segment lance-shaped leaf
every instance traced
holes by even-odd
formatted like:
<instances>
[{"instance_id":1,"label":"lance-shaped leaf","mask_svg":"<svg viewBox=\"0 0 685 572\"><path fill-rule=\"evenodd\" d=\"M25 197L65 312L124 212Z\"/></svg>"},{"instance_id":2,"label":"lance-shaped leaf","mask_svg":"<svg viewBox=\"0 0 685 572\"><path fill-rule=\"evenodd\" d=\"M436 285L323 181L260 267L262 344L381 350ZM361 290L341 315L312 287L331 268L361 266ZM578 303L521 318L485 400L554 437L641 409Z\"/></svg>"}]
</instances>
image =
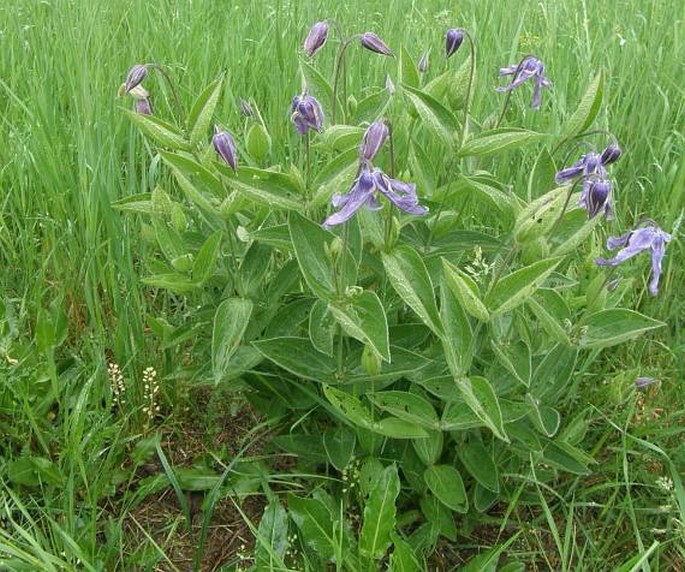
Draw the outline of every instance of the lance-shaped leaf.
<instances>
[{"instance_id":1,"label":"lance-shaped leaf","mask_svg":"<svg viewBox=\"0 0 685 572\"><path fill-rule=\"evenodd\" d=\"M190 133L190 142L193 147L197 145L203 137L207 136L207 131L211 122L220 95L223 82L223 73L222 76L207 86L197 98L193 105L187 121L188 129Z\"/></svg>"},{"instance_id":2,"label":"lance-shaped leaf","mask_svg":"<svg viewBox=\"0 0 685 572\"><path fill-rule=\"evenodd\" d=\"M219 382L229 368L230 361L241 341L246 328L249 323L253 307L252 301L238 298L229 298L221 303L215 312L212 337L212 366L215 382Z\"/></svg>"},{"instance_id":3,"label":"lance-shaped leaf","mask_svg":"<svg viewBox=\"0 0 685 572\"><path fill-rule=\"evenodd\" d=\"M485 299L486 305L494 315L499 315L513 309L527 300L552 272L560 262L562 258L553 258L540 261L520 269L498 280L495 285Z\"/></svg>"},{"instance_id":4,"label":"lance-shaped leaf","mask_svg":"<svg viewBox=\"0 0 685 572\"><path fill-rule=\"evenodd\" d=\"M255 556L257 568L272 570L284 566L283 560L288 544L288 517L285 509L275 497L265 509L260 522L256 537Z\"/></svg>"},{"instance_id":5,"label":"lance-shaped leaf","mask_svg":"<svg viewBox=\"0 0 685 572\"><path fill-rule=\"evenodd\" d=\"M486 156L521 147L540 141L545 135L528 130L515 128L500 128L482 132L467 141L459 150L458 155L463 157L468 156Z\"/></svg>"},{"instance_id":6,"label":"lance-shaped leaf","mask_svg":"<svg viewBox=\"0 0 685 572\"><path fill-rule=\"evenodd\" d=\"M383 253L382 260L389 279L394 289L404 301L422 320L428 326L438 335L442 335L443 331L435 299L432 281L423 261L416 251L408 246L402 246L389 253Z\"/></svg>"},{"instance_id":7,"label":"lance-shaped leaf","mask_svg":"<svg viewBox=\"0 0 685 572\"><path fill-rule=\"evenodd\" d=\"M489 312L481 300L478 294L478 287L471 277L467 275L447 260L442 258L443 273L446 283L465 310L471 315L481 321L486 322L489 320Z\"/></svg>"},{"instance_id":8,"label":"lance-shaped leaf","mask_svg":"<svg viewBox=\"0 0 685 572\"><path fill-rule=\"evenodd\" d=\"M286 337L268 339L252 342L253 347L267 359L286 370L300 377L320 382L334 381L337 364L333 358L315 350L308 338Z\"/></svg>"},{"instance_id":9,"label":"lance-shaped leaf","mask_svg":"<svg viewBox=\"0 0 685 572\"><path fill-rule=\"evenodd\" d=\"M455 141L455 136L459 128L459 124L453 113L430 95L424 91L417 89L403 83L404 92L410 100L424 123L449 149L453 148Z\"/></svg>"},{"instance_id":10,"label":"lance-shaped leaf","mask_svg":"<svg viewBox=\"0 0 685 572\"><path fill-rule=\"evenodd\" d=\"M199 284L203 284L213 275L220 249L221 235L218 231L209 236L199 251L193 265L191 273L192 280Z\"/></svg>"},{"instance_id":11,"label":"lance-shaped leaf","mask_svg":"<svg viewBox=\"0 0 685 572\"><path fill-rule=\"evenodd\" d=\"M393 415L400 418L430 429L439 429L439 421L434 408L426 399L417 394L401 391L382 391L370 394L369 397L375 405Z\"/></svg>"},{"instance_id":12,"label":"lance-shaped leaf","mask_svg":"<svg viewBox=\"0 0 685 572\"><path fill-rule=\"evenodd\" d=\"M326 243L334 238L319 225L293 211L289 216L288 225L291 239L302 275L313 293L322 300L331 300L335 293L335 285L333 281L333 269L332 262L326 249Z\"/></svg>"},{"instance_id":13,"label":"lance-shaped leaf","mask_svg":"<svg viewBox=\"0 0 685 572\"><path fill-rule=\"evenodd\" d=\"M468 509L468 500L462 478L457 469L449 465L433 465L424 471L424 479L429 489L441 502L454 511L462 513L466 513Z\"/></svg>"},{"instance_id":14,"label":"lance-shaped leaf","mask_svg":"<svg viewBox=\"0 0 685 572\"><path fill-rule=\"evenodd\" d=\"M400 490L400 481L396 465L392 464L384 469L380 475L366 502L363 515L363 521L359 544L360 554L376 560L382 559L391 543L391 535L395 528L396 522L396 508L395 503Z\"/></svg>"},{"instance_id":15,"label":"lance-shaped leaf","mask_svg":"<svg viewBox=\"0 0 685 572\"><path fill-rule=\"evenodd\" d=\"M129 118L143 133L162 147L174 150L190 150L190 144L176 127L164 121L153 115L144 115L128 110L124 111Z\"/></svg>"},{"instance_id":16,"label":"lance-shaped leaf","mask_svg":"<svg viewBox=\"0 0 685 572\"><path fill-rule=\"evenodd\" d=\"M317 554L325 560L332 560L336 553L336 538L334 532L335 521L323 502L317 499L306 499L297 497L293 495L288 495L288 507L290 515L300 530L305 543L311 547Z\"/></svg>"},{"instance_id":17,"label":"lance-shaped leaf","mask_svg":"<svg viewBox=\"0 0 685 572\"><path fill-rule=\"evenodd\" d=\"M217 164L217 169L231 181L231 185L236 191L259 205L268 207L275 210L301 210L303 205L298 194L301 190L295 177L289 174L253 168L242 167L234 174L227 165Z\"/></svg>"},{"instance_id":18,"label":"lance-shaped leaf","mask_svg":"<svg viewBox=\"0 0 685 572\"><path fill-rule=\"evenodd\" d=\"M630 340L650 330L662 327L667 324L632 310L618 308L599 311L588 317L583 324L584 333L579 342L580 348L600 348L609 347Z\"/></svg>"},{"instance_id":19,"label":"lance-shaped leaf","mask_svg":"<svg viewBox=\"0 0 685 572\"><path fill-rule=\"evenodd\" d=\"M566 139L582 132L586 130L590 127L601 107L603 94L604 82L604 75L600 71L595 77L588 87L580 102L579 106L564 126L562 139Z\"/></svg>"},{"instance_id":20,"label":"lance-shaped leaf","mask_svg":"<svg viewBox=\"0 0 685 572\"><path fill-rule=\"evenodd\" d=\"M379 357L386 361L390 362L390 353L387 318L382 305L377 295L369 290L349 296L342 302L330 304L330 309L336 319L342 326L346 333L370 347Z\"/></svg>"}]
</instances>

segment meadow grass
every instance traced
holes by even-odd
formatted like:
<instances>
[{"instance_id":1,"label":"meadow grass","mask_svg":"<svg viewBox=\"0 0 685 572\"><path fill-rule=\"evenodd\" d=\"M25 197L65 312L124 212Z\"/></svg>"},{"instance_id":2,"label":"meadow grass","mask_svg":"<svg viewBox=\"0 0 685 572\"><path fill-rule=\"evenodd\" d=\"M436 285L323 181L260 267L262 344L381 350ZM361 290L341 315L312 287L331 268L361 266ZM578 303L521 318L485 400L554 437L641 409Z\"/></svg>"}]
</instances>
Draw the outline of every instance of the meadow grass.
<instances>
[{"instance_id":1,"label":"meadow grass","mask_svg":"<svg viewBox=\"0 0 685 572\"><path fill-rule=\"evenodd\" d=\"M515 10L507 4L466 1L447 9L441 2L245 2L146 0L106 2L17 0L0 5L0 351L0 514L15 524L0 530L0 568L33 570L88 569L116 569L168 560L183 524L180 520L167 530L167 545L145 532L136 547L123 548L127 517L142 500L142 492L123 487L123 496L114 494L112 475L124 483L134 478L126 461L146 422L140 408L112 417L108 362L116 362L132 383L130 402L142 404L142 370L153 365L160 373L166 407L163 430L184 434L183 419L201 417L206 431L212 431L207 414L172 383L183 357L164 349L149 331L149 314L182 318L192 311L180 300L140 285L147 248L138 217L123 216L111 207L116 200L148 190L158 164L121 110L130 103L116 97L118 86L133 63L156 62L169 66L185 105L223 71L227 81L215 116L225 125L242 125L237 101L246 97L256 102L275 141L290 142L271 151L277 160L291 155L297 141L289 119L290 98L301 90L297 51L312 22L325 18L338 19L348 30L375 30L392 48L404 44L415 59L430 45L430 65L442 69L443 31L452 25L465 27L477 38L479 71L472 112L478 118L502 103L495 90L497 69L532 51L541 57L554 84L537 115L529 110L527 96L515 93L509 114L533 129L554 130L572 114L590 79L602 68L606 74L606 93L596 126L614 131L625 153L613 172L617 183L617 231L648 215L675 236L668 248L660 296L651 299L644 288L635 291L637 309L669 326L604 356L584 375L569 406L585 436L584 445L598 461L590 478L570 478L556 491L526 489L507 513L526 532L518 549L532 563L546 563L551 569L600 569L604 562L630 570L684 566L685 492L656 479L685 468L682 427L685 410L680 384L685 376L685 340L680 331L684 317L681 224L685 210L683 46L682 5L676 0L639 0L519 2ZM354 65L359 53L351 51L347 92L361 94L396 74L394 60L364 58L364 65ZM10 464L28 453L55 465L53 480L24 486L11 484ZM516 188L526 188L529 174L514 163L492 166ZM626 371L658 377L663 383L636 398ZM332 51L322 52L316 66L329 76L334 64ZM161 116L173 113L172 102L155 100ZM42 399L47 387L57 388L58 404ZM659 543L642 563L629 558L647 553L655 539ZM164 485L150 481L150 492Z\"/></svg>"}]
</instances>

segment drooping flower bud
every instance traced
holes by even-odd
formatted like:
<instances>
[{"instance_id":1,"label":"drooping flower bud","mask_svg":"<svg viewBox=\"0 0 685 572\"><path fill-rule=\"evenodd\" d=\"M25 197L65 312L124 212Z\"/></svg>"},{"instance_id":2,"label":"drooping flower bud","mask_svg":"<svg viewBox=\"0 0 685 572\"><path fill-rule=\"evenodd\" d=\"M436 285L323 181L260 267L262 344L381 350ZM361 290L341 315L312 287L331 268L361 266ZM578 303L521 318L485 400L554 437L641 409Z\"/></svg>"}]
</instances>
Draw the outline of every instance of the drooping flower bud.
<instances>
[{"instance_id":1,"label":"drooping flower bud","mask_svg":"<svg viewBox=\"0 0 685 572\"><path fill-rule=\"evenodd\" d=\"M128 72L125 82L125 89L126 93L128 93L142 82L146 78L148 74L148 70L146 66L142 65L136 65Z\"/></svg>"},{"instance_id":2,"label":"drooping flower bud","mask_svg":"<svg viewBox=\"0 0 685 572\"><path fill-rule=\"evenodd\" d=\"M365 48L373 52L389 56L394 56L394 54L381 38L373 32L365 32L360 38L361 45Z\"/></svg>"},{"instance_id":3,"label":"drooping flower bud","mask_svg":"<svg viewBox=\"0 0 685 572\"><path fill-rule=\"evenodd\" d=\"M215 125L215 134L212 139L212 143L217 153L234 172L237 167L237 153L234 140L231 134L227 131L222 131L218 125Z\"/></svg>"},{"instance_id":4,"label":"drooping flower bud","mask_svg":"<svg viewBox=\"0 0 685 572\"><path fill-rule=\"evenodd\" d=\"M246 117L252 117L254 114L251 104L246 100L241 98L239 101L239 105L242 115Z\"/></svg>"},{"instance_id":5,"label":"drooping flower bud","mask_svg":"<svg viewBox=\"0 0 685 572\"><path fill-rule=\"evenodd\" d=\"M422 74L426 72L428 68L428 64L429 50L425 50L427 51L424 51L417 65L418 69L418 71Z\"/></svg>"},{"instance_id":6,"label":"drooping flower bud","mask_svg":"<svg viewBox=\"0 0 685 572\"><path fill-rule=\"evenodd\" d=\"M385 81L385 88L387 92L391 95L395 94L396 90L395 86L389 74L386 74Z\"/></svg>"},{"instance_id":7,"label":"drooping flower bud","mask_svg":"<svg viewBox=\"0 0 685 572\"><path fill-rule=\"evenodd\" d=\"M610 164L616 161L621 155L621 150L619 146L615 144L609 144L603 151L601 155L601 161L602 165Z\"/></svg>"},{"instance_id":8,"label":"drooping flower bud","mask_svg":"<svg viewBox=\"0 0 685 572\"><path fill-rule=\"evenodd\" d=\"M145 115L153 115L153 111L151 103L148 98L135 99L135 109L138 114Z\"/></svg>"},{"instance_id":9,"label":"drooping flower bud","mask_svg":"<svg viewBox=\"0 0 685 572\"><path fill-rule=\"evenodd\" d=\"M451 57L460 47L463 42L464 38L464 31L459 28L448 29L445 42L446 58Z\"/></svg>"},{"instance_id":10,"label":"drooping flower bud","mask_svg":"<svg viewBox=\"0 0 685 572\"><path fill-rule=\"evenodd\" d=\"M303 45L303 51L311 58L323 47L326 42L328 34L328 29L329 29L327 21L320 21L313 25Z\"/></svg>"},{"instance_id":11,"label":"drooping flower bud","mask_svg":"<svg viewBox=\"0 0 685 572\"><path fill-rule=\"evenodd\" d=\"M319 102L312 96L305 94L294 96L292 103L291 110L292 113L291 118L297 129L298 134L305 135L309 129L313 129L317 131L321 131L323 125L324 117L323 111Z\"/></svg>"},{"instance_id":12,"label":"drooping flower bud","mask_svg":"<svg viewBox=\"0 0 685 572\"><path fill-rule=\"evenodd\" d=\"M609 220L612 218L612 209L610 196L612 186L611 181L604 179L589 179L584 182L580 203L588 211L588 218L592 219L604 209L605 218Z\"/></svg>"},{"instance_id":13,"label":"drooping flower bud","mask_svg":"<svg viewBox=\"0 0 685 572\"><path fill-rule=\"evenodd\" d=\"M379 121L371 124L367 129L364 134L360 148L360 156L363 160L372 161L375 157L389 135L389 129L385 122Z\"/></svg>"}]
</instances>

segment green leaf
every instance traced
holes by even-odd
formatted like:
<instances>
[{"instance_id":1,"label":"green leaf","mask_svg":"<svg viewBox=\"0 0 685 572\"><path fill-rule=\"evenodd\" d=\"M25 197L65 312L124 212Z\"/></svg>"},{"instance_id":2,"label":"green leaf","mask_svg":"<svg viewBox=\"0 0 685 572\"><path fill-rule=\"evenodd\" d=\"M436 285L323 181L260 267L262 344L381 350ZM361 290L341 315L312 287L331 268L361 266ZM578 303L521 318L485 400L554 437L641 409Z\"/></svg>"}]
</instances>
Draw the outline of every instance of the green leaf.
<instances>
[{"instance_id":1,"label":"green leaf","mask_svg":"<svg viewBox=\"0 0 685 572\"><path fill-rule=\"evenodd\" d=\"M296 212L289 215L288 224L291 239L302 274L313 293L322 300L330 300L334 296L336 289L333 279L333 266L326 249L327 242L332 241L333 236L319 225Z\"/></svg>"},{"instance_id":2,"label":"green leaf","mask_svg":"<svg viewBox=\"0 0 685 572\"><path fill-rule=\"evenodd\" d=\"M185 275L176 273L164 273L143 278L141 282L149 286L167 289L175 293L184 294L196 288L197 284Z\"/></svg>"},{"instance_id":3,"label":"green leaf","mask_svg":"<svg viewBox=\"0 0 685 572\"><path fill-rule=\"evenodd\" d=\"M336 319L341 325L347 334L371 347L378 356L388 362L390 361L390 352L387 319L382 305L377 295L371 291L364 291L360 293L348 296L343 302L332 303L329 307Z\"/></svg>"},{"instance_id":4,"label":"green leaf","mask_svg":"<svg viewBox=\"0 0 685 572\"><path fill-rule=\"evenodd\" d=\"M431 492L444 504L449 508L460 513L466 513L468 509L468 500L461 475L454 467L447 465L433 465L424 471L424 479Z\"/></svg>"},{"instance_id":5,"label":"green leaf","mask_svg":"<svg viewBox=\"0 0 685 572\"><path fill-rule=\"evenodd\" d=\"M191 277L192 281L200 285L205 283L213 274L220 249L221 235L218 231L209 236L199 251L195 260L191 273Z\"/></svg>"},{"instance_id":6,"label":"green leaf","mask_svg":"<svg viewBox=\"0 0 685 572\"><path fill-rule=\"evenodd\" d=\"M514 237L517 242L522 243L531 240L535 240L546 234L556 223L561 214L562 208L568 197L570 189L567 187L557 187L534 200L519 213L514 227Z\"/></svg>"},{"instance_id":7,"label":"green leaf","mask_svg":"<svg viewBox=\"0 0 685 572\"><path fill-rule=\"evenodd\" d=\"M551 237L555 241L561 237L563 241L551 251L553 256L561 256L577 250L593 232L603 219L603 216L596 216L588 220L584 211L576 213L572 211L565 216L559 228L559 236ZM573 225L574 219L582 221L580 225ZM563 232L571 230L570 234Z\"/></svg>"},{"instance_id":8,"label":"green leaf","mask_svg":"<svg viewBox=\"0 0 685 572\"><path fill-rule=\"evenodd\" d=\"M440 314L444 332L443 343L444 352L451 372L456 378L464 375L469 369L472 357L472 348L473 334L469 320L462 306L453 292L443 280L441 287L441 303Z\"/></svg>"},{"instance_id":9,"label":"green leaf","mask_svg":"<svg viewBox=\"0 0 685 572\"><path fill-rule=\"evenodd\" d=\"M111 207L115 210L131 212L148 215L152 213L151 193L138 193L136 194L127 196L111 203Z\"/></svg>"},{"instance_id":10,"label":"green leaf","mask_svg":"<svg viewBox=\"0 0 685 572\"><path fill-rule=\"evenodd\" d=\"M309 546L321 557L326 560L332 560L336 553L336 540L334 532L335 522L330 512L320 500L299 498L289 493L288 498L288 508L291 517L300 530L303 541Z\"/></svg>"},{"instance_id":11,"label":"green leaf","mask_svg":"<svg viewBox=\"0 0 685 572\"><path fill-rule=\"evenodd\" d=\"M443 330L435 299L432 282L430 276L422 259L417 252L407 245L402 245L390 253L383 253L382 258L383 264L393 288L399 295L423 321L429 327L438 335L442 335Z\"/></svg>"},{"instance_id":12,"label":"green leaf","mask_svg":"<svg viewBox=\"0 0 685 572\"><path fill-rule=\"evenodd\" d=\"M541 304L533 298L529 298L526 302L529 308L535 315L545 330L553 339L570 346L570 340L566 331L566 330L562 324L552 313L548 311L549 307L546 305Z\"/></svg>"},{"instance_id":13,"label":"green leaf","mask_svg":"<svg viewBox=\"0 0 685 572\"><path fill-rule=\"evenodd\" d=\"M400 491L400 481L396 465L392 464L384 469L366 501L363 514L363 522L359 542L360 553L365 556L377 560L383 558L391 542L391 533L395 530L396 518L396 508L395 503Z\"/></svg>"},{"instance_id":14,"label":"green leaf","mask_svg":"<svg viewBox=\"0 0 685 572\"><path fill-rule=\"evenodd\" d=\"M551 465L571 473L579 475L588 475L592 472L587 467L588 462L593 461L586 454L567 443L554 441L556 442L549 442L545 448L543 454L543 461Z\"/></svg>"},{"instance_id":15,"label":"green leaf","mask_svg":"<svg viewBox=\"0 0 685 572\"><path fill-rule=\"evenodd\" d=\"M267 207L273 210L302 210L303 202L299 194L301 190L295 178L291 175L274 171L246 167L242 167L234 174L230 168L224 165L217 165L217 169L230 179L231 185L239 193L248 198L258 205Z\"/></svg>"},{"instance_id":16,"label":"green leaf","mask_svg":"<svg viewBox=\"0 0 685 572\"><path fill-rule=\"evenodd\" d=\"M353 123L358 124L366 122L370 123L384 114L385 109L393 98L384 88L362 99L358 102L356 111L349 120Z\"/></svg>"},{"instance_id":17,"label":"green leaf","mask_svg":"<svg viewBox=\"0 0 685 572\"><path fill-rule=\"evenodd\" d=\"M603 348L613 346L637 337L647 331L665 326L663 322L653 319L633 310L617 308L599 311L589 316L583 326L583 334L578 345L583 349L594 348Z\"/></svg>"},{"instance_id":18,"label":"green leaf","mask_svg":"<svg viewBox=\"0 0 685 572\"><path fill-rule=\"evenodd\" d=\"M459 150L458 155L463 157L466 156L485 156L494 154L532 144L537 142L544 138L544 134L539 133L528 130L516 128L501 128L482 132L467 141Z\"/></svg>"},{"instance_id":19,"label":"green leaf","mask_svg":"<svg viewBox=\"0 0 685 572\"><path fill-rule=\"evenodd\" d=\"M288 518L286 510L277 499L273 499L266 507L262 516L256 536L255 561L257 567L272 570L280 568L283 564L283 558L288 547Z\"/></svg>"},{"instance_id":20,"label":"green leaf","mask_svg":"<svg viewBox=\"0 0 685 572\"><path fill-rule=\"evenodd\" d=\"M531 374L531 358L530 347L522 340L513 343L511 347L505 347L499 342L493 339L491 342L491 347L501 363L518 381L526 386L530 386Z\"/></svg>"},{"instance_id":21,"label":"green leaf","mask_svg":"<svg viewBox=\"0 0 685 572\"><path fill-rule=\"evenodd\" d=\"M466 442L460 445L457 450L461 461L469 473L484 487L493 492L498 493L500 489L499 484L499 477L497 467L491 453L478 438L473 437Z\"/></svg>"},{"instance_id":22,"label":"green leaf","mask_svg":"<svg viewBox=\"0 0 685 572\"><path fill-rule=\"evenodd\" d=\"M418 572L420 569L418 561L410 544L393 531L391 534L391 540L393 544L393 550L390 556L388 572Z\"/></svg>"},{"instance_id":23,"label":"green leaf","mask_svg":"<svg viewBox=\"0 0 685 572\"><path fill-rule=\"evenodd\" d=\"M424 438L428 435L426 431L414 423L406 420L395 417L387 417L373 424L372 431L396 439L409 439Z\"/></svg>"},{"instance_id":24,"label":"green leaf","mask_svg":"<svg viewBox=\"0 0 685 572\"><path fill-rule=\"evenodd\" d=\"M321 144L328 150L332 152L339 153L346 151L352 148L357 152L365 130L361 127L349 125L333 125L326 129L321 135Z\"/></svg>"},{"instance_id":25,"label":"green leaf","mask_svg":"<svg viewBox=\"0 0 685 572\"><path fill-rule=\"evenodd\" d=\"M31 487L37 487L43 485L51 485L59 487L64 486L64 476L57 465L47 458L35 456L21 456L7 463L5 470L9 481L16 485Z\"/></svg>"},{"instance_id":26,"label":"green leaf","mask_svg":"<svg viewBox=\"0 0 685 572\"><path fill-rule=\"evenodd\" d=\"M555 435L559 428L561 419L558 411L551 407L540 404L538 399L528 393L527 399L531 407L529 413L529 417L539 431L548 437Z\"/></svg>"},{"instance_id":27,"label":"green leaf","mask_svg":"<svg viewBox=\"0 0 685 572\"><path fill-rule=\"evenodd\" d=\"M471 277L468 276L457 267L444 258L442 258L443 275L447 284L464 309L471 315L481 321L486 322L489 320L489 314L487 309L481 300L478 294L478 287Z\"/></svg>"},{"instance_id":28,"label":"green leaf","mask_svg":"<svg viewBox=\"0 0 685 572\"><path fill-rule=\"evenodd\" d=\"M562 258L554 258L537 262L523 268L519 269L497 281L485 300L486 305L495 316L511 310L527 300L553 271L560 262Z\"/></svg>"},{"instance_id":29,"label":"green leaf","mask_svg":"<svg viewBox=\"0 0 685 572\"><path fill-rule=\"evenodd\" d=\"M404 85L416 89L419 87L420 82L419 73L416 65L403 44L400 51L399 64L400 73L399 71L400 80Z\"/></svg>"},{"instance_id":30,"label":"green leaf","mask_svg":"<svg viewBox=\"0 0 685 572\"><path fill-rule=\"evenodd\" d=\"M356 443L356 437L354 431L345 426L335 426L331 425L325 431L323 437L323 443L330 462L335 468L341 471L350 463L353 457Z\"/></svg>"},{"instance_id":31,"label":"green leaf","mask_svg":"<svg viewBox=\"0 0 685 572\"><path fill-rule=\"evenodd\" d=\"M403 84L404 92L410 100L424 123L443 143L449 149L453 149L455 142L455 136L459 129L459 125L457 120L453 113L430 95L425 92L405 84Z\"/></svg>"},{"instance_id":32,"label":"green leaf","mask_svg":"<svg viewBox=\"0 0 685 572\"><path fill-rule=\"evenodd\" d=\"M336 331L336 324L335 319L327 303L321 300L317 300L311 308L308 325L309 337L313 346L319 351L329 356L334 356L334 339Z\"/></svg>"},{"instance_id":33,"label":"green leaf","mask_svg":"<svg viewBox=\"0 0 685 572\"><path fill-rule=\"evenodd\" d=\"M554 403L558 398L566 393L567 385L572 378L576 370L578 350L563 343L557 343L551 350L547 351L545 356L535 370L530 386L530 393L539 400Z\"/></svg>"},{"instance_id":34,"label":"green leaf","mask_svg":"<svg viewBox=\"0 0 685 572\"><path fill-rule=\"evenodd\" d=\"M164 121L155 116L149 116L140 114L130 110L125 110L126 114L136 127L141 130L144 134L163 147L175 150L189 150L190 146L188 142L181 133L175 126Z\"/></svg>"},{"instance_id":35,"label":"green leaf","mask_svg":"<svg viewBox=\"0 0 685 572\"><path fill-rule=\"evenodd\" d=\"M289 230L287 224L281 224L263 228L248 233L248 238L250 239L278 249L285 252L292 251L292 244L290 238Z\"/></svg>"},{"instance_id":36,"label":"green leaf","mask_svg":"<svg viewBox=\"0 0 685 572\"><path fill-rule=\"evenodd\" d=\"M506 193L492 185L472 177L460 176L453 183L441 188L436 199L442 199L443 194L451 195L457 197L464 193L468 193L473 196L478 200L494 207L505 216L510 217L516 212L517 206L512 195Z\"/></svg>"},{"instance_id":37,"label":"green leaf","mask_svg":"<svg viewBox=\"0 0 685 572\"><path fill-rule=\"evenodd\" d=\"M442 430L437 430L433 431L428 431L428 438L416 439L412 440L412 445L417 455L425 465L431 465L436 463L439 459L443 451L444 437Z\"/></svg>"},{"instance_id":38,"label":"green leaf","mask_svg":"<svg viewBox=\"0 0 685 572\"><path fill-rule=\"evenodd\" d=\"M434 408L426 399L417 394L401 391L382 391L369 394L369 397L374 404L383 410L397 417L426 428L431 429L437 429L439 426L439 421Z\"/></svg>"},{"instance_id":39,"label":"green leaf","mask_svg":"<svg viewBox=\"0 0 685 572\"><path fill-rule=\"evenodd\" d=\"M206 136L220 95L223 82L223 74L219 78L207 86L195 101L188 117L187 123L190 134L190 142L191 146L196 147L202 138Z\"/></svg>"},{"instance_id":40,"label":"green leaf","mask_svg":"<svg viewBox=\"0 0 685 572\"><path fill-rule=\"evenodd\" d=\"M252 342L253 347L267 359L293 374L301 377L319 382L332 381L335 377L337 364L334 359L314 349L308 338L286 337L268 339Z\"/></svg>"},{"instance_id":41,"label":"green leaf","mask_svg":"<svg viewBox=\"0 0 685 572\"><path fill-rule=\"evenodd\" d=\"M349 422L367 429L373 429L374 425L374 419L369 409L356 397L346 392L329 385L324 385L323 388L325 396L334 407L342 414L343 418Z\"/></svg>"},{"instance_id":42,"label":"green leaf","mask_svg":"<svg viewBox=\"0 0 685 572\"><path fill-rule=\"evenodd\" d=\"M252 301L238 298L229 298L221 303L217 309L214 318L212 337L212 369L215 382L219 382L223 377L228 369L233 355L236 351L243 337L244 332L249 323L253 308Z\"/></svg>"},{"instance_id":43,"label":"green leaf","mask_svg":"<svg viewBox=\"0 0 685 572\"><path fill-rule=\"evenodd\" d=\"M604 84L604 74L600 71L589 85L576 110L566 123L563 132L562 139L567 139L584 131L590 127L601 107Z\"/></svg>"}]
</instances>

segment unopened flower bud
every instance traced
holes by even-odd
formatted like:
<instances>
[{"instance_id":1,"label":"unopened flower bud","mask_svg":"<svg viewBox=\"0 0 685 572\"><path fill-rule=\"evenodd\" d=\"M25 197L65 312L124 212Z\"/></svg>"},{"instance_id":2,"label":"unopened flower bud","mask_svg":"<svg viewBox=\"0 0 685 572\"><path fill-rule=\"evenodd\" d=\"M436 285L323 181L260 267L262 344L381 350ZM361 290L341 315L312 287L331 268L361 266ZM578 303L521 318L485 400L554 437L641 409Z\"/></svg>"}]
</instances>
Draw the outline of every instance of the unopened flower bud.
<instances>
[{"instance_id":1,"label":"unopened flower bud","mask_svg":"<svg viewBox=\"0 0 685 572\"><path fill-rule=\"evenodd\" d=\"M215 128L215 134L212 139L212 143L217 153L226 163L234 172L237 167L237 153L234 140L231 134L227 131L221 131L218 125Z\"/></svg>"},{"instance_id":2,"label":"unopened flower bud","mask_svg":"<svg viewBox=\"0 0 685 572\"><path fill-rule=\"evenodd\" d=\"M146 78L148 74L148 70L146 66L142 65L136 65L128 72L125 82L125 90L127 94L129 92L137 86Z\"/></svg>"},{"instance_id":3,"label":"unopened flower bud","mask_svg":"<svg viewBox=\"0 0 685 572\"><path fill-rule=\"evenodd\" d=\"M601 155L601 161L602 165L610 164L616 161L621 155L621 150L619 146L615 144L609 144L603 151Z\"/></svg>"},{"instance_id":4,"label":"unopened flower bud","mask_svg":"<svg viewBox=\"0 0 685 572\"><path fill-rule=\"evenodd\" d=\"M428 64L429 50L425 50L427 51L424 51L417 65L418 69L418 71L422 74L426 72L428 68Z\"/></svg>"},{"instance_id":5,"label":"unopened flower bud","mask_svg":"<svg viewBox=\"0 0 685 572\"><path fill-rule=\"evenodd\" d=\"M328 23L325 21L315 23L312 27L303 45L303 50L309 57L313 57L319 49L323 47L326 42L328 34Z\"/></svg>"},{"instance_id":6,"label":"unopened flower bud","mask_svg":"<svg viewBox=\"0 0 685 572\"><path fill-rule=\"evenodd\" d=\"M291 109L292 114L291 119L297 129L298 134L305 135L310 128L320 132L323 126L324 116L320 103L312 96L305 94L293 97Z\"/></svg>"},{"instance_id":7,"label":"unopened flower bud","mask_svg":"<svg viewBox=\"0 0 685 572\"><path fill-rule=\"evenodd\" d=\"M389 74L386 74L385 83L385 88L387 92L391 95L395 94L396 90L395 86Z\"/></svg>"},{"instance_id":8,"label":"unopened flower bud","mask_svg":"<svg viewBox=\"0 0 685 572\"><path fill-rule=\"evenodd\" d=\"M252 117L254 114L251 104L246 100L241 98L239 102L239 104L240 110L243 116L248 117Z\"/></svg>"},{"instance_id":9,"label":"unopened flower bud","mask_svg":"<svg viewBox=\"0 0 685 572\"><path fill-rule=\"evenodd\" d=\"M447 30L446 37L446 41L445 45L447 58L451 57L460 47L463 42L464 38L464 31L459 28L453 28Z\"/></svg>"},{"instance_id":10,"label":"unopened flower bud","mask_svg":"<svg viewBox=\"0 0 685 572\"><path fill-rule=\"evenodd\" d=\"M360 38L361 45L365 48L373 52L389 56L394 56L394 54L381 38L373 32L365 32Z\"/></svg>"},{"instance_id":11,"label":"unopened flower bud","mask_svg":"<svg viewBox=\"0 0 685 572\"><path fill-rule=\"evenodd\" d=\"M385 122L382 121L378 121L371 124L367 129L364 134L360 148L360 157L367 161L372 161L375 157L389 135L389 129Z\"/></svg>"}]
</instances>

